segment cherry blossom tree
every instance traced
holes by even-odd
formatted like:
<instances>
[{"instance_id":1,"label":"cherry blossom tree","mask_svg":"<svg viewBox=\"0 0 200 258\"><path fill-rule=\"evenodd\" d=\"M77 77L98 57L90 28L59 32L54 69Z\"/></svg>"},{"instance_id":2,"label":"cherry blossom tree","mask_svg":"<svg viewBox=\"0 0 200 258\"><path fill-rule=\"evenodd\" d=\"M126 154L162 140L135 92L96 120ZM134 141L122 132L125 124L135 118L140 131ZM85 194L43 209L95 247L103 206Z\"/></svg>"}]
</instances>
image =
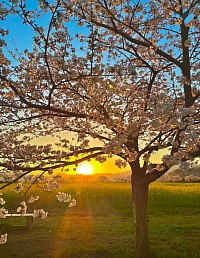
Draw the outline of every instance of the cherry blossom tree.
<instances>
[{"instance_id":1,"label":"cherry blossom tree","mask_svg":"<svg viewBox=\"0 0 200 258\"><path fill-rule=\"evenodd\" d=\"M18 49L10 52L11 57L6 53L6 31L1 29L1 34L5 39L1 39L1 59L0 90L1 158L0 163L4 176L9 178L4 186L18 180L34 171L52 174L56 168L66 169L70 165L75 165L84 160L93 158L103 163L108 157L119 156L115 162L118 167L124 167L128 162L132 172L132 189L136 228L135 247L134 257L141 258L149 257L150 250L148 232L147 204L149 184L162 176L174 165L180 165L182 170L187 170L200 154L199 99L200 94L199 83L199 46L200 42L199 21L200 6L198 0L125 1L121 0L62 0L52 1L39 0L37 8L31 9L26 1L8 0L1 6L2 20L10 13L19 17L25 25L33 29L33 48L25 49L21 53ZM60 131L74 133L74 138L61 137L58 143L59 149L55 150L52 145L40 146L31 144L31 138L52 135L59 136ZM157 164L152 163L152 155L165 149L165 154ZM98 140L100 146L92 145L92 139ZM42 26L41 17L46 17L46 24Z\"/></svg>"}]
</instances>

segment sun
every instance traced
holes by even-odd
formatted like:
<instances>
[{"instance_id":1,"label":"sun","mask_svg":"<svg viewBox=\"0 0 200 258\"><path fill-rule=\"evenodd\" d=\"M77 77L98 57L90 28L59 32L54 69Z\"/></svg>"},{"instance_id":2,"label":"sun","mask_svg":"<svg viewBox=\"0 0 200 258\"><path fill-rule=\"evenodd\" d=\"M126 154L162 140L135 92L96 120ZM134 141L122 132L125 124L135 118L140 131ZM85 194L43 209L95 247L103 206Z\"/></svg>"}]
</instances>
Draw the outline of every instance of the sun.
<instances>
[{"instance_id":1,"label":"sun","mask_svg":"<svg viewBox=\"0 0 200 258\"><path fill-rule=\"evenodd\" d=\"M81 163L78 167L77 170L78 174L91 175L93 171L93 165L92 167L91 163L84 161L86 162Z\"/></svg>"}]
</instances>

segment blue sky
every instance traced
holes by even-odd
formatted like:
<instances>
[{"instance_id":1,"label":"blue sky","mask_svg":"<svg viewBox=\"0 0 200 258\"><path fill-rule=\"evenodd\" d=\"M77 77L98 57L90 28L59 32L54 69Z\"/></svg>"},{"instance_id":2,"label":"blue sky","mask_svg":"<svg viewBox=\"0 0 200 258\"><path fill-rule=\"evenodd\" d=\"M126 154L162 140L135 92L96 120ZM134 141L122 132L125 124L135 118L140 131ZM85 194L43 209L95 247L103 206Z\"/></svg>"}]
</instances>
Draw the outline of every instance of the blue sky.
<instances>
[{"instance_id":1,"label":"blue sky","mask_svg":"<svg viewBox=\"0 0 200 258\"><path fill-rule=\"evenodd\" d=\"M25 49L32 50L33 44L33 37L35 33L34 32L30 25L25 25L20 17L16 15L8 15L8 16L5 21L1 21L0 23L0 27L1 27L6 30L9 30L9 35L6 36L5 39L7 43L7 49L4 50L5 54L12 60L11 56L8 53L9 50L13 51L17 48L19 52L23 52ZM67 24L69 32L73 37L76 33L86 33L89 29L85 27L87 26L79 27L78 27L76 23L72 21L73 22L67 23ZM46 27L47 28L51 16L49 12L48 14L42 14L42 16L37 20L37 24L40 26ZM36 0L27 0L26 2L29 9L32 10L37 8L38 6L38 1ZM74 41L77 47L79 43L80 44L76 38Z\"/></svg>"},{"instance_id":2,"label":"blue sky","mask_svg":"<svg viewBox=\"0 0 200 258\"><path fill-rule=\"evenodd\" d=\"M32 44L32 39L33 31L30 27L23 24L20 18L16 15L8 15L5 21L1 22L1 28L2 26L4 30L5 29L9 30L9 35L5 38L7 42L8 46L8 48L13 50L14 49L17 47L21 51L28 47L26 46L31 46ZM35 8L38 5L36 0L31 1L29 0L27 2L27 3L31 3L31 8Z\"/></svg>"}]
</instances>

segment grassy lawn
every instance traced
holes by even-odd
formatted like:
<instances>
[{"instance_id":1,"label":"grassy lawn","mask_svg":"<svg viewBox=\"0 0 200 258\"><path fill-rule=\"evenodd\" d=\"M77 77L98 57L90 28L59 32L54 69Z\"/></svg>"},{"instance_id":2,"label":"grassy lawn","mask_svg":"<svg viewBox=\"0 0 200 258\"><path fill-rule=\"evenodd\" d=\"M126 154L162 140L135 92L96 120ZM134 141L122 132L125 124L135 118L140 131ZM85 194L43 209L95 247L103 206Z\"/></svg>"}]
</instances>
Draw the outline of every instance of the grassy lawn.
<instances>
[{"instance_id":1,"label":"grassy lawn","mask_svg":"<svg viewBox=\"0 0 200 258\"><path fill-rule=\"evenodd\" d=\"M70 192L77 200L77 206L70 209L66 207L66 204L58 202L55 197L55 193L45 193L40 190L33 189L31 194L35 194L39 192L41 197L39 201L30 205L31 209L38 208L42 208L49 211L48 217L44 220L36 218L34 227L26 228L26 218L8 218L0 220L0 229L3 228L1 233L8 232L8 242L0 247L0 257L7 258L41 258L108 258L132 258L134 247L134 232L133 213L131 203L131 186L127 183L88 183L88 184L78 183L64 183L62 191ZM152 258L190 258L200 258L200 184L159 184L151 185L149 200L149 233L150 237ZM7 188L3 194L7 202L6 208L14 209L18 200L22 197L20 194L14 194Z\"/></svg>"}]
</instances>

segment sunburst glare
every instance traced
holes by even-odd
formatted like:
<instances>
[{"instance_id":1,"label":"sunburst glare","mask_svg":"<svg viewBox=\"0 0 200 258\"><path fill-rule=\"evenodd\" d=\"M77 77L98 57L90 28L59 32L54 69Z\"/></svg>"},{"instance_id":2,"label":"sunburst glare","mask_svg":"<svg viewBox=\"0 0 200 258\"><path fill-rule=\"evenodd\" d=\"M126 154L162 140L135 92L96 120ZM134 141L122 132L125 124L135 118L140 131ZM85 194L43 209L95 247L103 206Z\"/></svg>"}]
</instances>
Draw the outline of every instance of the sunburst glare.
<instances>
[{"instance_id":1,"label":"sunburst glare","mask_svg":"<svg viewBox=\"0 0 200 258\"><path fill-rule=\"evenodd\" d=\"M92 165L90 165L92 164L88 162L84 162L80 164L77 169L78 174L92 175L90 174L92 174L94 169Z\"/></svg>"}]
</instances>

